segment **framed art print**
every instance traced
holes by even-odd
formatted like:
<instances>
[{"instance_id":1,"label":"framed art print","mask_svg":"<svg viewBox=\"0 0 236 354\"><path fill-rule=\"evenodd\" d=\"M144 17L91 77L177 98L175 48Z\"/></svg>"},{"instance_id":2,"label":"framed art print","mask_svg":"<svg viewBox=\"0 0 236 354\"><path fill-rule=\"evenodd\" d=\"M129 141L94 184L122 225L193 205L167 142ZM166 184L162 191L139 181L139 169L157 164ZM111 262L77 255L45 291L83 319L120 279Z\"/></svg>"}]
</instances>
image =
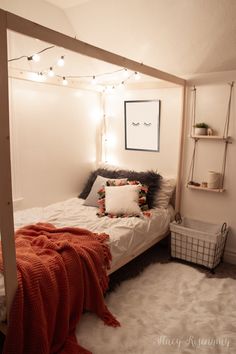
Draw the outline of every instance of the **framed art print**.
<instances>
[{"instance_id":1,"label":"framed art print","mask_svg":"<svg viewBox=\"0 0 236 354\"><path fill-rule=\"evenodd\" d=\"M152 151L159 151L160 124L160 100L138 100L136 101L124 101L125 125L125 149L129 150Z\"/></svg>"}]
</instances>

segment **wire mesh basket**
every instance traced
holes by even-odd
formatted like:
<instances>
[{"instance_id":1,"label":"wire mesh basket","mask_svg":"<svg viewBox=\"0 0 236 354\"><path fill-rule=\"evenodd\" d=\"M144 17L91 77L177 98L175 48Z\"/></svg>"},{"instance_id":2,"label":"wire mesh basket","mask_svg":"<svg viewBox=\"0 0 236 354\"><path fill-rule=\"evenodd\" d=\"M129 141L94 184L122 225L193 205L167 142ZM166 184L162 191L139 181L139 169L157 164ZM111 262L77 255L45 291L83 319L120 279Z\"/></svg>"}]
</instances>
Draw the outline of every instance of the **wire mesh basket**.
<instances>
[{"instance_id":1,"label":"wire mesh basket","mask_svg":"<svg viewBox=\"0 0 236 354\"><path fill-rule=\"evenodd\" d=\"M227 224L219 225L188 218L179 216L170 224L171 236L171 257L178 258L187 261L202 265L210 269L215 268L220 262L223 256L228 229Z\"/></svg>"}]
</instances>

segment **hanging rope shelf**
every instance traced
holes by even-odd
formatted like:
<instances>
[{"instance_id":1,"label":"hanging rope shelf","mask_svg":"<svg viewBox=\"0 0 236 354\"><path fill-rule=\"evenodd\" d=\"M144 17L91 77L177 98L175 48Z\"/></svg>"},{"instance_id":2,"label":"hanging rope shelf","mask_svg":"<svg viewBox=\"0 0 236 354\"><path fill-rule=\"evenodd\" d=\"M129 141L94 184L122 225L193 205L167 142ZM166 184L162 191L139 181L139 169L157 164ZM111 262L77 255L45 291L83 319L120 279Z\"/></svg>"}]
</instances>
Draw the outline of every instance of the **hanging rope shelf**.
<instances>
[{"instance_id":1,"label":"hanging rope shelf","mask_svg":"<svg viewBox=\"0 0 236 354\"><path fill-rule=\"evenodd\" d=\"M234 82L229 83L230 88L226 116L224 127L222 135L213 135L212 129L208 129L205 123L196 124L196 101L197 97L196 93L197 91L195 86L193 87L192 94L192 108L191 131L190 136L194 141L193 151L189 169L187 188L209 191L216 192L220 193L224 191L224 182L225 176L226 164L228 145L232 143L231 139L229 135L229 127L231 111L232 96L233 92ZM196 154L198 143L200 139L219 140L224 141L224 150L221 171L220 173L212 172L216 175L211 178L215 178L215 183L209 183L205 182L199 183L194 180ZM207 129L207 133L206 135L196 135L193 131L192 127L197 127Z\"/></svg>"}]
</instances>

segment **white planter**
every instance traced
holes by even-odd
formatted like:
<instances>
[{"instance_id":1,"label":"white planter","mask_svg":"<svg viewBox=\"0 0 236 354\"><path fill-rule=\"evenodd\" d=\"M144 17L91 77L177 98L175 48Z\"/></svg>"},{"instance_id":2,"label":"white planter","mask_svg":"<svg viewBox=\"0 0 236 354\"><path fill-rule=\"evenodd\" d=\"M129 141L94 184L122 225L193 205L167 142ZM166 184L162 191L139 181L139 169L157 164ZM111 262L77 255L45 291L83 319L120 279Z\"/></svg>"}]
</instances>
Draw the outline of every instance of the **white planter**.
<instances>
[{"instance_id":1,"label":"white planter","mask_svg":"<svg viewBox=\"0 0 236 354\"><path fill-rule=\"evenodd\" d=\"M215 189L220 188L221 177L221 173L220 173L213 171L208 171L208 188Z\"/></svg>"},{"instance_id":2,"label":"white planter","mask_svg":"<svg viewBox=\"0 0 236 354\"><path fill-rule=\"evenodd\" d=\"M207 129L205 128L201 128L195 127L194 130L194 135L207 135Z\"/></svg>"}]
</instances>

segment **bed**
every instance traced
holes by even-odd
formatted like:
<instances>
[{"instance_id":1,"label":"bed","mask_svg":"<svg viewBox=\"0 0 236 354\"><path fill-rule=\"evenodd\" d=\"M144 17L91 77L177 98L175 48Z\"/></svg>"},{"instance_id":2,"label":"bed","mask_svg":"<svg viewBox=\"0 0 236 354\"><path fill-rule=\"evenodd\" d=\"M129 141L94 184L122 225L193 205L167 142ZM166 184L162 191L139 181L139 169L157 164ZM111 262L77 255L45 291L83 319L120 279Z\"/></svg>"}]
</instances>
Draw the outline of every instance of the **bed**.
<instances>
[{"instance_id":1,"label":"bed","mask_svg":"<svg viewBox=\"0 0 236 354\"><path fill-rule=\"evenodd\" d=\"M3 332L9 331L9 324L10 312L12 309L13 300L18 289L16 262L15 252L16 248L14 234L12 192L11 173L9 113L8 76L8 72L7 63L8 59L7 38L7 31L10 30L59 46L80 54L101 60L160 79L182 87L182 96L181 94L182 110L181 137L180 141L179 160L177 172L176 199L175 210L179 211L180 207L180 194L181 186L180 182L182 174L183 141L185 121L185 115L186 81L183 79L156 69L93 46L40 25L0 9L0 36L2 45L0 63L1 88L0 99L0 116L1 114L0 131L0 165L4 173L0 175L0 215L1 231L2 253L4 264L4 272L6 296L7 314L7 323L4 328L0 326ZM126 261L123 257L122 263L126 263L131 258L140 253L164 236L168 228L168 221L165 229L163 225L164 234L155 235L149 245L143 246L134 243L134 252L127 256ZM23 219L23 214L28 212L15 213L15 227L17 228L18 223L17 219ZM117 264L114 256L111 272L120 266L117 258ZM31 223L38 220L36 214L31 209L33 219L28 219ZM112 223L119 223L115 219ZM160 213L169 214L166 211ZM154 225L150 228L154 231ZM171 212L171 207L167 209ZM167 218L171 218L168 214ZM3 286L2 291L4 292Z\"/></svg>"},{"instance_id":2,"label":"bed","mask_svg":"<svg viewBox=\"0 0 236 354\"><path fill-rule=\"evenodd\" d=\"M169 229L169 224L174 211L171 205L166 209L158 208L152 210L152 217L149 218L145 217L139 218L135 217L127 218L108 218L110 217L98 218L96 214L97 212L96 207L83 206L84 200L79 198L72 198L63 202L57 203L44 208L36 208L15 212L15 225L16 229L28 224L42 221L51 223L57 227L71 226L76 227L81 227L97 233L106 232L110 237L108 242L112 256L112 260L110 273L114 271L138 254L145 248L148 248L152 244L157 242L163 238Z\"/></svg>"},{"instance_id":3,"label":"bed","mask_svg":"<svg viewBox=\"0 0 236 354\"><path fill-rule=\"evenodd\" d=\"M174 184L152 171L142 172L99 169L91 173L84 189L80 195L85 198L76 197L44 207L37 207L20 211L14 212L14 224L16 232L16 244L18 276L18 289L12 306L8 323L8 333L4 347L7 353L14 352L24 353L27 347L33 353L35 348L44 345L37 353L57 352L59 347L62 353L77 353L79 345L76 340L74 329L84 310L92 311L103 320L105 324L116 327L120 325L119 320L114 317L106 306L103 296L108 287L108 275L115 271L165 237L169 232L169 225L174 216L174 209L170 202L174 189ZM4 322L7 318L7 310L5 300L4 275L0 272L0 321ZM74 230L85 230L93 235L83 249L83 233L76 236L76 240L70 238ZM103 238L103 242L94 248L93 238L97 236ZM73 242L81 242L82 246L76 254ZM30 236L29 248L21 248L26 237L28 242ZM53 248L62 245L63 253ZM136 177L149 185L144 185L139 181L133 181ZM63 229L63 234L57 235L62 238L55 237L54 230L60 234ZM109 210L109 197L113 210ZM50 245L52 233L55 240ZM36 323L45 323L41 327ZM23 323L20 327L18 334L19 323ZM124 214L120 214L120 207ZM60 317L60 321L53 320ZM25 337L26 332L31 334ZM62 332L61 325L65 327ZM30 332L25 330L30 327ZM86 254L84 259L84 250Z\"/></svg>"},{"instance_id":4,"label":"bed","mask_svg":"<svg viewBox=\"0 0 236 354\"><path fill-rule=\"evenodd\" d=\"M99 169L91 173L84 190L80 194L84 199L76 197L44 207L37 207L20 211L14 212L14 223L16 231L27 225L40 223L41 222L53 224L56 228L69 227L77 227L85 229L95 233L105 233L109 235L109 240L107 241L112 257L111 267L108 273L109 275L165 237L169 231L169 224L174 216L174 208L171 204L171 197L174 191L175 181L172 179L161 178L157 173L151 171L143 172L115 171L104 169ZM155 191L156 195L156 205L159 206L151 209L148 215L141 213L138 218L137 216L122 217L98 216L98 207L90 205L98 203L90 200L94 190L96 195L99 188L107 181L123 181L122 179L110 179L114 177L127 176L131 179L137 178L150 184L151 196ZM0 273L0 320L3 321L6 319L4 280L3 274ZM116 190L121 190L122 186L115 186ZM127 177L123 182L127 184ZM154 201L152 198L152 205Z\"/></svg>"}]
</instances>

